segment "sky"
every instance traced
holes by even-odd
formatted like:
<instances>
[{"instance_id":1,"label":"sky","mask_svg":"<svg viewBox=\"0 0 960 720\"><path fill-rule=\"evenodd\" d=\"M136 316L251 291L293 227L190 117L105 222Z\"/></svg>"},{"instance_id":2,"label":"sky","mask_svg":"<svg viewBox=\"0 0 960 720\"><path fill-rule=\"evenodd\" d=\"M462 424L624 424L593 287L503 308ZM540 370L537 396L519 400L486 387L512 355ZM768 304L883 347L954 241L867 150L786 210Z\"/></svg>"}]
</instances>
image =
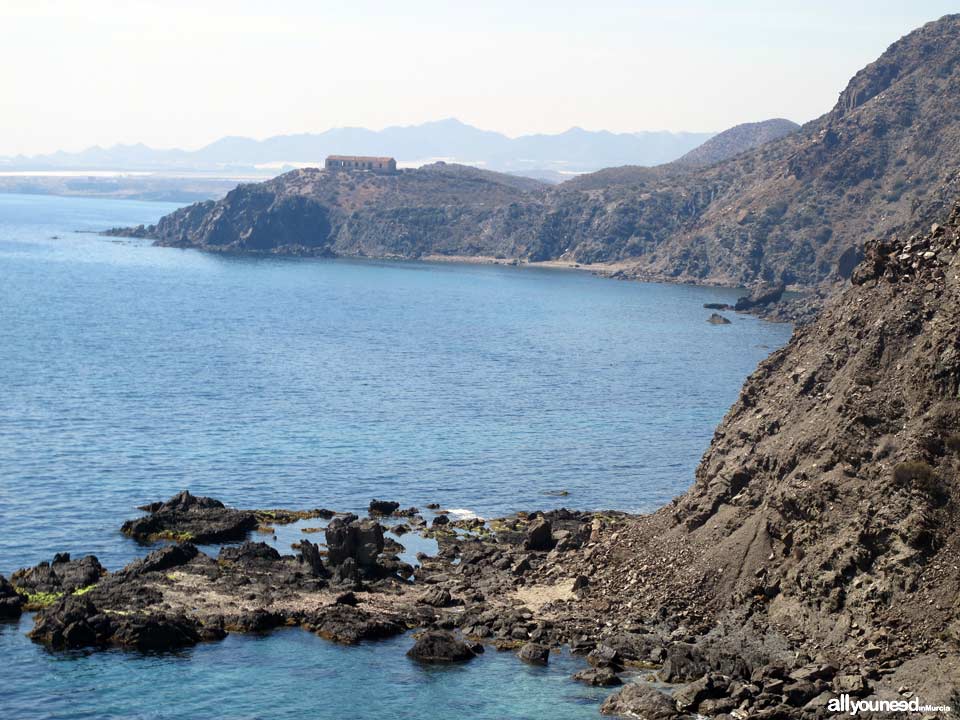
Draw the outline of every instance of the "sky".
<instances>
[{"instance_id":1,"label":"sky","mask_svg":"<svg viewBox=\"0 0 960 720\"><path fill-rule=\"evenodd\" d=\"M878 57L891 42L924 23L960 9L960 4L933 0L840 0L807 2L674 0L670 2L607 0L544 2L537 0L437 1L301 0L0 0L0 155L33 154L141 141L154 147L195 149L226 135L262 137L356 125L373 129L455 117L471 125L511 135L561 132L571 127L622 132L649 130L718 131L739 123L780 116L804 123L827 111L854 72Z\"/></svg>"}]
</instances>

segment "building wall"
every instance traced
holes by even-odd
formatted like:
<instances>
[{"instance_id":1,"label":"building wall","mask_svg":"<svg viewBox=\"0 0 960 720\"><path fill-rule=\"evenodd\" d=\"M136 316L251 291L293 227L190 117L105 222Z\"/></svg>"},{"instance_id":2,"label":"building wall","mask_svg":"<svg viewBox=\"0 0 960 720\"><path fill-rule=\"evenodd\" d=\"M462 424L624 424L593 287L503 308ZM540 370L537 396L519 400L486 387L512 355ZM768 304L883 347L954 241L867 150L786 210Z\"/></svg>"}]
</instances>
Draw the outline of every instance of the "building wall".
<instances>
[{"instance_id":1,"label":"building wall","mask_svg":"<svg viewBox=\"0 0 960 720\"><path fill-rule=\"evenodd\" d=\"M391 158L368 157L358 156L331 156L326 159L325 168L332 170L363 170L396 171L397 168L395 159Z\"/></svg>"}]
</instances>

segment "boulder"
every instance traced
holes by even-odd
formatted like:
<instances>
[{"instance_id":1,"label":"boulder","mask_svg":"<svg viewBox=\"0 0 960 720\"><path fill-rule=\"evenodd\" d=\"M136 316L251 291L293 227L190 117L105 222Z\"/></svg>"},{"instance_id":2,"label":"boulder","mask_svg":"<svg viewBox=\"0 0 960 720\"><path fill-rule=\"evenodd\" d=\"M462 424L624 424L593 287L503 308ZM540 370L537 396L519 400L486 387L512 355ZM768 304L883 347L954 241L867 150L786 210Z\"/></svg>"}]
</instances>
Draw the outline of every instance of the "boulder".
<instances>
[{"instance_id":1,"label":"boulder","mask_svg":"<svg viewBox=\"0 0 960 720\"><path fill-rule=\"evenodd\" d=\"M336 567L348 559L353 559L359 569L374 569L377 565L377 558L384 548L383 527L375 521L344 518L335 518L328 525L325 531L325 537L328 550L327 558L330 565Z\"/></svg>"},{"instance_id":2,"label":"boulder","mask_svg":"<svg viewBox=\"0 0 960 720\"><path fill-rule=\"evenodd\" d=\"M435 586L428 589L419 600L419 602L436 608L442 608L447 607L453 604L453 599L448 589Z\"/></svg>"},{"instance_id":3,"label":"boulder","mask_svg":"<svg viewBox=\"0 0 960 720\"><path fill-rule=\"evenodd\" d=\"M591 667L575 674L572 679L594 686L607 687L621 685L622 681L614 671L608 667L601 667L597 668Z\"/></svg>"},{"instance_id":4,"label":"boulder","mask_svg":"<svg viewBox=\"0 0 960 720\"><path fill-rule=\"evenodd\" d=\"M587 662L596 667L607 667L615 669L623 669L623 660L617 650L605 644L601 644L591 650L587 657Z\"/></svg>"},{"instance_id":5,"label":"boulder","mask_svg":"<svg viewBox=\"0 0 960 720\"><path fill-rule=\"evenodd\" d=\"M527 550L538 551L548 551L553 548L552 527L550 522L539 516L529 524L526 530L526 534L524 546Z\"/></svg>"},{"instance_id":6,"label":"boulder","mask_svg":"<svg viewBox=\"0 0 960 720\"><path fill-rule=\"evenodd\" d=\"M116 622L116 628L111 639L113 644L142 651L164 651L193 645L200 642L199 624L183 616L171 616L153 614L145 616L135 615L122 618Z\"/></svg>"},{"instance_id":7,"label":"boulder","mask_svg":"<svg viewBox=\"0 0 960 720\"><path fill-rule=\"evenodd\" d=\"M10 576L10 582L16 587L31 593L67 593L96 584L107 571L93 555L88 555L77 560L70 560L70 553L57 553L51 562L43 562L33 567L18 570Z\"/></svg>"},{"instance_id":8,"label":"boulder","mask_svg":"<svg viewBox=\"0 0 960 720\"><path fill-rule=\"evenodd\" d=\"M88 555L78 560L72 560L69 553L55 554L52 562L42 562L33 568L21 569L13 573L10 580L14 586L32 593L68 593L95 584L107 572L95 556Z\"/></svg>"},{"instance_id":9,"label":"boulder","mask_svg":"<svg viewBox=\"0 0 960 720\"><path fill-rule=\"evenodd\" d=\"M420 662L429 663L439 663L462 662L472 659L475 655L468 645L455 637L452 633L444 631L426 631L417 638L413 647L408 651L407 655Z\"/></svg>"},{"instance_id":10,"label":"boulder","mask_svg":"<svg viewBox=\"0 0 960 720\"><path fill-rule=\"evenodd\" d=\"M862 696L867 694L869 690L869 686L865 678L858 674L848 674L836 675L833 681L833 689L839 694L847 693L856 696Z\"/></svg>"},{"instance_id":11,"label":"boulder","mask_svg":"<svg viewBox=\"0 0 960 720\"><path fill-rule=\"evenodd\" d=\"M546 646L531 642L523 645L518 652L518 657L523 661L529 664L538 665L548 665L550 650Z\"/></svg>"},{"instance_id":12,"label":"boulder","mask_svg":"<svg viewBox=\"0 0 960 720\"><path fill-rule=\"evenodd\" d=\"M738 299L735 305L735 310L739 312L771 304L779 301L786 289L784 283L776 283L772 284L763 284L754 289L750 295Z\"/></svg>"},{"instance_id":13,"label":"boulder","mask_svg":"<svg viewBox=\"0 0 960 720\"><path fill-rule=\"evenodd\" d=\"M218 560L241 565L259 565L268 564L280 561L281 557L277 550L264 542L252 542L248 541L237 547L223 547L219 553Z\"/></svg>"},{"instance_id":14,"label":"boulder","mask_svg":"<svg viewBox=\"0 0 960 720\"><path fill-rule=\"evenodd\" d=\"M607 698L602 705L600 711L603 715L623 716L647 720L671 720L679 715L675 705L671 698L650 686L631 683Z\"/></svg>"},{"instance_id":15,"label":"boulder","mask_svg":"<svg viewBox=\"0 0 960 720\"><path fill-rule=\"evenodd\" d=\"M400 505L398 502L374 499L369 502L368 511L370 515L388 516L393 514L399 509Z\"/></svg>"},{"instance_id":16,"label":"boulder","mask_svg":"<svg viewBox=\"0 0 960 720\"><path fill-rule=\"evenodd\" d=\"M224 636L222 628L216 627L205 628L197 621L179 614L150 613L110 614L104 613L86 596L67 595L51 606L37 613L33 630L28 634L31 639L56 649L92 647L113 645L143 651L163 651L192 645L204 640Z\"/></svg>"},{"instance_id":17,"label":"boulder","mask_svg":"<svg viewBox=\"0 0 960 720\"><path fill-rule=\"evenodd\" d=\"M327 639L344 644L354 644L362 640L383 639L403 633L407 626L397 618L369 612L360 608L345 604L335 604L321 608L304 618L303 625L308 629Z\"/></svg>"},{"instance_id":18,"label":"boulder","mask_svg":"<svg viewBox=\"0 0 960 720\"><path fill-rule=\"evenodd\" d=\"M666 650L666 658L661 669L658 673L659 679L664 682L673 683L689 682L704 676L710 669L709 664L696 647L686 643L673 643Z\"/></svg>"},{"instance_id":19,"label":"boulder","mask_svg":"<svg viewBox=\"0 0 960 720\"><path fill-rule=\"evenodd\" d=\"M722 325L731 324L731 321L725 317L717 313L712 313L706 322L717 325Z\"/></svg>"},{"instance_id":20,"label":"boulder","mask_svg":"<svg viewBox=\"0 0 960 720\"><path fill-rule=\"evenodd\" d=\"M186 564L198 555L198 550L192 543L182 543L174 545L168 545L150 553L145 557L131 563L118 573L128 578L146 573L163 571Z\"/></svg>"},{"instance_id":21,"label":"boulder","mask_svg":"<svg viewBox=\"0 0 960 720\"><path fill-rule=\"evenodd\" d=\"M6 578L0 575L0 621L19 618L22 613L23 606L27 600L26 596L20 594Z\"/></svg>"},{"instance_id":22,"label":"boulder","mask_svg":"<svg viewBox=\"0 0 960 720\"><path fill-rule=\"evenodd\" d=\"M316 577L321 577L325 575L325 570L322 558L320 554L319 547L307 540L301 540L299 550L299 561L311 576Z\"/></svg>"},{"instance_id":23,"label":"boulder","mask_svg":"<svg viewBox=\"0 0 960 720\"><path fill-rule=\"evenodd\" d=\"M701 702L709 698L715 698L721 696L726 690L730 682L722 676L714 674L708 674L679 688L674 692L673 697L679 712L691 712L697 709Z\"/></svg>"}]
</instances>

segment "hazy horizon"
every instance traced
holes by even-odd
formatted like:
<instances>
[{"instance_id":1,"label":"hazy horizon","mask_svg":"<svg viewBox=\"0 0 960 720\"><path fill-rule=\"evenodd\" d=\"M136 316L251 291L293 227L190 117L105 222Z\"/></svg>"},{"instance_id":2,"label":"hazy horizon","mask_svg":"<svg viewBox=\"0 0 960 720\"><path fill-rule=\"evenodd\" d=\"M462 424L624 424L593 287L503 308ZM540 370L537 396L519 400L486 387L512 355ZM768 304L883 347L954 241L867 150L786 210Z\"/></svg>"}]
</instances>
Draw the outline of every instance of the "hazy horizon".
<instances>
[{"instance_id":1,"label":"hazy horizon","mask_svg":"<svg viewBox=\"0 0 960 720\"><path fill-rule=\"evenodd\" d=\"M403 8L368 0L345 6L296 0L268 10L252 0L209 0L205 3L97 0L81 3L18 0L5 4L0 60L8 67L29 67L27 72L5 73L0 82L0 156L31 155L142 143L154 148L195 150L225 136L262 138L355 126L375 130L451 118L509 136L561 133L573 127L622 133L651 131L717 132L740 123L781 117L804 123L828 111L851 76L904 34L951 11L950 2L926 0L905 8L894 2L810 3L788 10L751 0L714 7L705 0L689 0L664 9L656 3L603 0L585 9L577 3L529 3L521 7L499 0L477 7L425 1Z\"/></svg>"},{"instance_id":2,"label":"hazy horizon","mask_svg":"<svg viewBox=\"0 0 960 720\"><path fill-rule=\"evenodd\" d=\"M227 134L215 137L209 141L195 147L169 146L152 145L141 141L93 144L67 151L62 148L27 154L29 156L43 156L60 152L80 152L98 147L105 149L121 146L134 146L143 145L155 150L183 150L189 152L200 150L219 141L235 139L262 141L280 137L291 137L299 135L320 135L330 131L345 130L361 130L379 132L394 129L416 128L450 122L455 122L485 132L501 134L511 140L540 135L555 136L578 130L594 133L609 132L616 135L636 135L666 133L677 135L691 135L716 134L729 128L709 130L696 130L655 128L630 131L611 131L605 128L584 128L580 126L572 126L555 132L510 134L494 129L478 127L455 117L443 117L445 118L428 119L418 123L392 124L381 127L349 126L337 126L299 132L282 132L261 137ZM757 120L768 120L774 118L761 118Z\"/></svg>"}]
</instances>

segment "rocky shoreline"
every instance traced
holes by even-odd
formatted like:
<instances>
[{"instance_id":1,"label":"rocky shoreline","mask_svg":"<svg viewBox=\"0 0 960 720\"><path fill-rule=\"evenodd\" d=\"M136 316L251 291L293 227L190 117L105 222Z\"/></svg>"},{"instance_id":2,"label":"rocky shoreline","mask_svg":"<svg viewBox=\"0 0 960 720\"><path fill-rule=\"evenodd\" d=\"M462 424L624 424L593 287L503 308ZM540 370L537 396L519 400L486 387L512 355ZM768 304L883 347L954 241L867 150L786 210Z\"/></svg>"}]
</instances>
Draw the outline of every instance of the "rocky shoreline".
<instances>
[{"instance_id":1,"label":"rocky shoreline","mask_svg":"<svg viewBox=\"0 0 960 720\"><path fill-rule=\"evenodd\" d=\"M430 522L415 508L400 510L398 502L372 501L368 517L321 510L235 510L218 501L185 493L143 507L147 514L124 524L122 531L158 547L117 572L108 572L92 555L73 560L66 553L0 580L0 612L9 619L26 609L37 610L29 638L54 650L119 647L135 651L164 651L222 639L230 632L263 633L279 627L299 627L334 642L350 645L414 632L408 656L424 663L466 662L488 648L516 654L519 662L547 664L552 651L566 645L589 665L573 677L575 681L612 688L623 684L622 673L643 670L657 683L631 682L609 696L600 712L629 717L675 718L705 715L720 717L825 717L827 702L841 692L865 697L884 679L883 667L847 658L812 657L785 642L762 644L741 634L712 633L703 618L683 611L648 614L632 611L629 592L612 597L598 563L612 549L630 549L621 536L638 518L621 513L556 511L524 513L494 520L457 520L440 510ZM267 543L249 541L250 517L281 523L312 517L326 521L324 528L309 527L292 555L283 555ZM434 556L419 554L417 567L401 561L402 539L409 532L435 538L438 550ZM231 538L215 557L198 550L192 539ZM325 543L312 543L307 537L322 529Z\"/></svg>"},{"instance_id":2,"label":"rocky shoreline","mask_svg":"<svg viewBox=\"0 0 960 720\"><path fill-rule=\"evenodd\" d=\"M577 680L614 685L624 668L646 668L673 690L632 681L610 696L602 711L631 717L816 718L835 714L829 705L839 698L960 707L960 485L960 210L959 203L945 219L923 232L869 243L848 284L826 301L822 312L758 367L714 435L688 492L652 515L560 511L523 513L487 522L426 516L378 501L370 518L334 515L326 527L326 549L302 540L296 556L282 556L269 546L246 543L211 558L187 543L199 516L248 523L272 517L263 511L229 511L216 501L179 498L146 507L150 516L127 525L127 531L182 541L68 596L68 589L100 572L93 559L78 567L65 557L0 584L0 607L6 612L33 600L17 595L17 586L53 603L38 613L33 639L52 645L150 645L163 636L183 644L291 623L344 643L417 629L427 637L415 654L427 661L468 660L485 645L516 652L524 662L549 662L549 650L564 644L592 665ZM405 530L435 537L439 551L412 567L396 551ZM753 309L783 288L760 291L739 309ZM50 576L82 578L58 585L25 582ZM299 513L273 511L278 523Z\"/></svg>"}]
</instances>

